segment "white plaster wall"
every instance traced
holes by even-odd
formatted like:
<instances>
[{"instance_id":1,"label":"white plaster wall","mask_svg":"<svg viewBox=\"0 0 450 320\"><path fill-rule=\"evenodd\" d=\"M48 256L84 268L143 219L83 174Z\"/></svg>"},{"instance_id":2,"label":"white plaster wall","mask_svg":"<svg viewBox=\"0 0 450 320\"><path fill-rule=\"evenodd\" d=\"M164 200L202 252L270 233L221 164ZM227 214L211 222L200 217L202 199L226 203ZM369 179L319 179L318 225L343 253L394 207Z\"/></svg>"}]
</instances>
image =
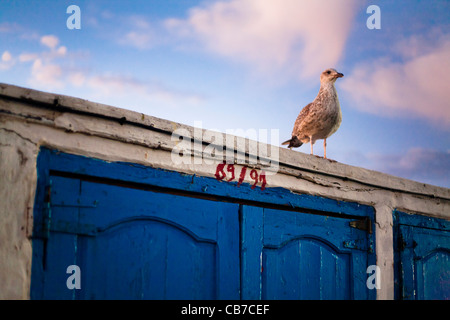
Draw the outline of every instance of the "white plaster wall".
<instances>
[{"instance_id":1,"label":"white plaster wall","mask_svg":"<svg viewBox=\"0 0 450 320\"><path fill-rule=\"evenodd\" d=\"M14 132L0 128L0 236L0 299L24 299L28 297L31 269L31 245L30 238L32 225L31 221L36 181L35 163L36 159L35 145Z\"/></svg>"}]
</instances>

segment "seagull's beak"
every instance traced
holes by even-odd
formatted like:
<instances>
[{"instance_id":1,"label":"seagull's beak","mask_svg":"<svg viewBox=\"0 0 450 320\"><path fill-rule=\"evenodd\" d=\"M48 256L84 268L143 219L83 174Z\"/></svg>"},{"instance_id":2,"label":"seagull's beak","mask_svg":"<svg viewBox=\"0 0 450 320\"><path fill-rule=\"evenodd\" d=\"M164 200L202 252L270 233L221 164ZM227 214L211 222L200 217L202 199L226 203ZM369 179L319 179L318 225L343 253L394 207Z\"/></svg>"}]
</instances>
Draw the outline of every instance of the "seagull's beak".
<instances>
[{"instance_id":1,"label":"seagull's beak","mask_svg":"<svg viewBox=\"0 0 450 320\"><path fill-rule=\"evenodd\" d=\"M340 73L337 73L336 76L336 78L339 78L344 77L344 74Z\"/></svg>"}]
</instances>

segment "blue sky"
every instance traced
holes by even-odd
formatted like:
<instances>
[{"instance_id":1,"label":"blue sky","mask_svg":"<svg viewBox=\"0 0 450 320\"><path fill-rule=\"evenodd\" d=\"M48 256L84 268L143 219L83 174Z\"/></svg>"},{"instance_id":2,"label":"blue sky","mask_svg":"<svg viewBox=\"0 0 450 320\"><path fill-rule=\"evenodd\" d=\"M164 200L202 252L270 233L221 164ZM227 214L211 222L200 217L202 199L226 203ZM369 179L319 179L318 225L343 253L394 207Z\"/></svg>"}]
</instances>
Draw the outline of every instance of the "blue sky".
<instances>
[{"instance_id":1,"label":"blue sky","mask_svg":"<svg viewBox=\"0 0 450 320\"><path fill-rule=\"evenodd\" d=\"M388 173L426 183L450 188L450 1L401 0L391 1L329 0L230 0L226 1L170 0L125 1L113 0L80 1L30 0L1 0L0 5L0 82L69 95L107 104L190 125L201 120L203 128L219 130L279 129L279 141L268 141L275 145L289 138L294 121L301 109L315 98L319 88L319 75L326 68L333 67L346 75L336 83L344 120L339 130L328 139L327 156L340 162ZM68 29L66 8L73 4L79 6L81 13L81 29ZM366 22L370 15L366 11L370 5L378 5L381 12L381 29L367 29ZM316 154L323 155L322 141L318 141L314 149ZM304 145L296 151L310 153L309 145Z\"/></svg>"}]
</instances>

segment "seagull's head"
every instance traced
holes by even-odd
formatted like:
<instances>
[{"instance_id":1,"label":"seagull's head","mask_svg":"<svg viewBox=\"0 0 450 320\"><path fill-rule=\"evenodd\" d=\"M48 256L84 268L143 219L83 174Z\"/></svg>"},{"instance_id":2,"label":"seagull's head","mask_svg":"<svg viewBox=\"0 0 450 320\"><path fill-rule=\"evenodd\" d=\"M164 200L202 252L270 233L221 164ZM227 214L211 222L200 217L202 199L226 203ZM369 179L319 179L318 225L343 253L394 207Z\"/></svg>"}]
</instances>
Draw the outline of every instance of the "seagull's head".
<instances>
[{"instance_id":1,"label":"seagull's head","mask_svg":"<svg viewBox=\"0 0 450 320\"><path fill-rule=\"evenodd\" d=\"M338 77L339 78L340 78L344 76L342 73L340 73L334 69L333 68L329 68L322 72L320 79L322 85L323 84L330 83L334 83Z\"/></svg>"}]
</instances>

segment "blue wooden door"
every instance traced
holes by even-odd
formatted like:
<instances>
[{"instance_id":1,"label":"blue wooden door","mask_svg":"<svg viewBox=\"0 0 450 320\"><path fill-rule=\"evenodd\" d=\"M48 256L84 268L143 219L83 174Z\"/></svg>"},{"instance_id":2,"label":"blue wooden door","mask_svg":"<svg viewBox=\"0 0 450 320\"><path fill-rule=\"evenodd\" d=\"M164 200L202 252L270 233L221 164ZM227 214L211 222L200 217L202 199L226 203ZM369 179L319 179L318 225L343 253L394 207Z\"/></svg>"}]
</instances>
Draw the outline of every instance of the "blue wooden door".
<instances>
[{"instance_id":1,"label":"blue wooden door","mask_svg":"<svg viewBox=\"0 0 450 320\"><path fill-rule=\"evenodd\" d=\"M277 210L257 207L243 206L242 211L242 235L243 239L242 256L243 263L242 274L242 298L247 299L365 299L374 298L377 293L369 291L366 285L367 276L366 271L369 264L374 263L369 257L372 250L366 231L351 227L349 219L329 216Z\"/></svg>"},{"instance_id":2,"label":"blue wooden door","mask_svg":"<svg viewBox=\"0 0 450 320\"><path fill-rule=\"evenodd\" d=\"M41 250L43 262L35 261L33 265L33 279L31 297L40 299L239 299L239 234L238 205L211 201L99 183L51 175L49 236ZM81 290L69 290L65 282L69 276L65 271L70 264L79 266L81 273Z\"/></svg>"},{"instance_id":3,"label":"blue wooden door","mask_svg":"<svg viewBox=\"0 0 450 320\"><path fill-rule=\"evenodd\" d=\"M372 207L306 195L299 195L282 188L256 188L247 184L230 183L208 178L151 168L128 163L110 162L67 154L43 148L38 157L38 184L34 209L33 254L31 293L32 299L321 299L374 299L377 292L366 288L366 267L375 263L373 224L374 213ZM76 265L80 271L80 289L69 288L67 268Z\"/></svg>"},{"instance_id":4,"label":"blue wooden door","mask_svg":"<svg viewBox=\"0 0 450 320\"><path fill-rule=\"evenodd\" d=\"M398 227L397 231L398 242L396 248L398 261L397 262L398 273L397 273L400 295L396 298L411 300L409 299L428 300L450 300L450 222L440 219L436 219L415 215L409 215L397 212Z\"/></svg>"}]
</instances>

